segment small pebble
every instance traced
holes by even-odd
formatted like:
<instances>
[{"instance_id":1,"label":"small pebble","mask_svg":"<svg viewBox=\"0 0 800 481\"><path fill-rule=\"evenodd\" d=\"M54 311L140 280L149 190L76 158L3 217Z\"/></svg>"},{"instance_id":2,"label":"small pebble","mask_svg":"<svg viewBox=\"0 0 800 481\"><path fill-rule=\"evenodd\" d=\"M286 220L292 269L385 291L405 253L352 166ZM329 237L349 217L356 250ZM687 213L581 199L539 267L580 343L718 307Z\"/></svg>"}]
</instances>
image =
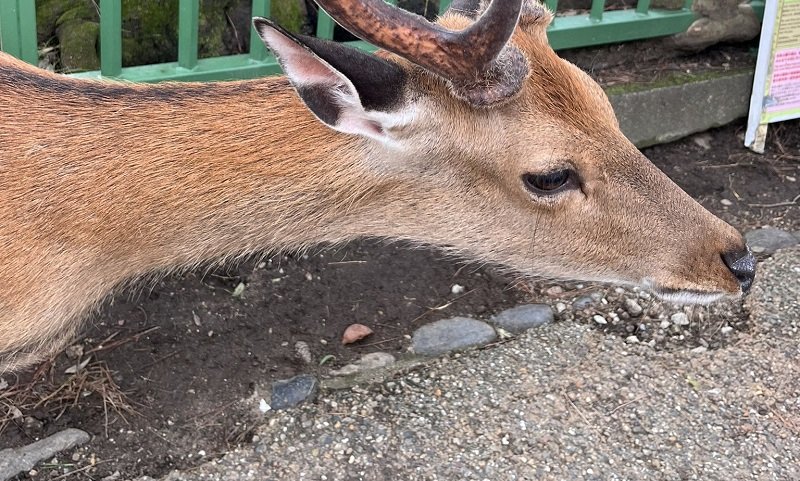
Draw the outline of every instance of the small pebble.
<instances>
[{"instance_id":1,"label":"small pebble","mask_svg":"<svg viewBox=\"0 0 800 481\"><path fill-rule=\"evenodd\" d=\"M573 308L576 310L580 310L585 309L593 305L596 301L592 296L588 295L584 295L577 298L573 301Z\"/></svg>"},{"instance_id":2,"label":"small pebble","mask_svg":"<svg viewBox=\"0 0 800 481\"><path fill-rule=\"evenodd\" d=\"M626 343L631 344L636 344L640 342L637 336L635 335L630 335L632 336L628 336L625 340Z\"/></svg>"},{"instance_id":3,"label":"small pebble","mask_svg":"<svg viewBox=\"0 0 800 481\"><path fill-rule=\"evenodd\" d=\"M604 325L608 323L607 322L606 318L601 315L594 315L593 318L594 321L598 324Z\"/></svg>"},{"instance_id":4,"label":"small pebble","mask_svg":"<svg viewBox=\"0 0 800 481\"><path fill-rule=\"evenodd\" d=\"M636 317L641 315L643 311L642 307L639 304L635 299L625 299L624 303L625 309L631 316Z\"/></svg>"},{"instance_id":5,"label":"small pebble","mask_svg":"<svg viewBox=\"0 0 800 481\"><path fill-rule=\"evenodd\" d=\"M726 199L723 199L719 202L723 205L726 206L730 206L733 204L730 200Z\"/></svg>"},{"instance_id":6,"label":"small pebble","mask_svg":"<svg viewBox=\"0 0 800 481\"><path fill-rule=\"evenodd\" d=\"M685 313L680 312L673 314L670 318L671 322L679 326L685 326L690 324L690 321Z\"/></svg>"},{"instance_id":7,"label":"small pebble","mask_svg":"<svg viewBox=\"0 0 800 481\"><path fill-rule=\"evenodd\" d=\"M461 294L465 292L465 287L461 285L457 284L455 284L451 286L451 293L455 295Z\"/></svg>"},{"instance_id":8,"label":"small pebble","mask_svg":"<svg viewBox=\"0 0 800 481\"><path fill-rule=\"evenodd\" d=\"M554 316L550 306L543 304L529 304L515 307L501 312L492 318L492 322L501 328L513 333L519 333L529 329L534 328L553 322Z\"/></svg>"},{"instance_id":9,"label":"small pebble","mask_svg":"<svg viewBox=\"0 0 800 481\"><path fill-rule=\"evenodd\" d=\"M308 343L304 341L297 341L295 344L295 351L300 359L307 364L312 364L312 355Z\"/></svg>"},{"instance_id":10,"label":"small pebble","mask_svg":"<svg viewBox=\"0 0 800 481\"><path fill-rule=\"evenodd\" d=\"M318 382L312 375L300 375L289 379L277 381L272 384L272 395L270 404L272 409L283 409L295 406L316 395L318 388Z\"/></svg>"},{"instance_id":11,"label":"small pebble","mask_svg":"<svg viewBox=\"0 0 800 481\"><path fill-rule=\"evenodd\" d=\"M721 331L722 334L726 335L733 331L734 330L732 326L726 325L727 326L723 326L720 331Z\"/></svg>"}]
</instances>

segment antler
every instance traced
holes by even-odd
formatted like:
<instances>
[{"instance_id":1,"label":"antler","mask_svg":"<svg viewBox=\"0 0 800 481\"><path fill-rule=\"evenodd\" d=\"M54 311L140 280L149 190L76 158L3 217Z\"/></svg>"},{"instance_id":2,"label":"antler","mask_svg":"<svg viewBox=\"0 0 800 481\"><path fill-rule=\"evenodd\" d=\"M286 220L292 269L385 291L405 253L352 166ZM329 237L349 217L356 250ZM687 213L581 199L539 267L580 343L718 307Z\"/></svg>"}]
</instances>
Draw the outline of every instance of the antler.
<instances>
[{"instance_id":1,"label":"antler","mask_svg":"<svg viewBox=\"0 0 800 481\"><path fill-rule=\"evenodd\" d=\"M452 31L430 22L420 16L389 5L382 0L315 0L334 19L353 34L377 46L399 55L424 68L452 82L457 86L485 85L487 71L493 70L493 63L503 50L516 27L523 0L494 0L481 17L469 27L461 31Z\"/></svg>"}]
</instances>

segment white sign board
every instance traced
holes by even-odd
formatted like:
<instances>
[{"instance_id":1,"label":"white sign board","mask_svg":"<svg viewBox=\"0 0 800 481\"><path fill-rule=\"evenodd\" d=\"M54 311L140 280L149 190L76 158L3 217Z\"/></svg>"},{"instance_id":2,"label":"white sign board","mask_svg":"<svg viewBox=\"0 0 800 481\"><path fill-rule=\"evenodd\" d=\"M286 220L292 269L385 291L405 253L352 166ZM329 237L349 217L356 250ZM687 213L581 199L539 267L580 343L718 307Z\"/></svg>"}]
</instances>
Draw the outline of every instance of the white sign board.
<instances>
[{"instance_id":1,"label":"white sign board","mask_svg":"<svg viewBox=\"0 0 800 481\"><path fill-rule=\"evenodd\" d=\"M792 119L800 118L800 0L767 0L765 8L749 114L745 145L758 153L763 152L768 123Z\"/></svg>"}]
</instances>

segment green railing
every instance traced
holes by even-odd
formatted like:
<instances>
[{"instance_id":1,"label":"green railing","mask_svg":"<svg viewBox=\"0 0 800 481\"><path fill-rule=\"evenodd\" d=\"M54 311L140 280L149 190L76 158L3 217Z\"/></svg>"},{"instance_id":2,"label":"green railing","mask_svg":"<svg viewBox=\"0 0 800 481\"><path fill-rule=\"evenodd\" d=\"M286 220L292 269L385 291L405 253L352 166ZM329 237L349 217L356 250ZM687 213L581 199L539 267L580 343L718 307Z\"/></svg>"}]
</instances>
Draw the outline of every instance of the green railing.
<instances>
[{"instance_id":1,"label":"green railing","mask_svg":"<svg viewBox=\"0 0 800 481\"><path fill-rule=\"evenodd\" d=\"M198 59L198 32L200 0L179 0L178 62L122 68L122 11L121 0L100 0L100 70L73 74L77 77L113 77L132 81L151 82L165 80L202 81L251 78L280 72L276 60L265 48L255 32L251 28L250 52L246 54ZM585 14L558 16L548 30L549 39L554 49L582 47L671 35L685 31L696 17L690 10L691 0L687 0L682 10L659 10L650 8L650 0L639 0L635 8L609 11L605 11L605 0L592 0L590 11ZM0 0L0 49L35 65L38 61L36 26L35 0ZM332 40L335 22L320 9L315 36ZM252 15L268 17L270 13L270 0L252 0ZM356 47L370 51L375 49L365 41L347 42ZM452 0L439 0L439 13L445 11ZM546 0L548 7L555 12L559 0ZM758 11L763 10L763 1L753 1L753 5ZM396 0L389 0L389 3L396 4Z\"/></svg>"}]
</instances>

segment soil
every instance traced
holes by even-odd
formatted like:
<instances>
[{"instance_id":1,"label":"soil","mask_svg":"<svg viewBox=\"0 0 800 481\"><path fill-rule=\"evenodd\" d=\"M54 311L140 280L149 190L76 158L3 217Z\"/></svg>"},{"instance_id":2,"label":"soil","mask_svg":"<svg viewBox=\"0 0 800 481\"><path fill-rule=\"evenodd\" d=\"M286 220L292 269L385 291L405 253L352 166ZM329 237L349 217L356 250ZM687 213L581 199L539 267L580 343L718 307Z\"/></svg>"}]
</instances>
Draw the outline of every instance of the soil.
<instances>
[{"instance_id":1,"label":"soil","mask_svg":"<svg viewBox=\"0 0 800 481\"><path fill-rule=\"evenodd\" d=\"M520 283L493 270L455 262L434 251L366 240L335 249L255 259L233 266L169 277L151 286L115 296L94 316L83 337L62 355L17 378L4 377L10 386L0 392L0 409L19 409L22 416L6 423L0 435L0 447L20 446L67 427L84 429L95 437L87 446L63 455L19 479L51 477L95 463L84 472L95 480L119 470L123 478L160 475L174 468L186 468L248 442L259 417L241 399L264 395L272 381L302 373L323 374L367 352L381 350L401 355L407 350L409 333L424 323L457 315L485 318L505 308L525 302L567 302L593 289L612 293L609 287L559 283L562 292L553 293L551 282ZM740 122L694 137L643 151L676 182L710 210L742 231L770 225L793 231L800 229L800 209L790 203L800 191L800 122L793 121L771 127L765 156L753 154L742 147L744 124ZM707 312L708 323L695 327L700 330L716 325L714 316L723 316L740 331L750 329L745 311L735 308L727 313ZM340 345L343 329L356 322L370 326L376 332L355 345ZM296 352L296 342L303 341L310 347L312 362L307 365ZM66 368L88 357L90 362L79 376L63 374ZM624 324L595 327L617 334L631 331ZM591 311L568 322L591 322ZM465 286L464 293L451 294L453 284ZM697 338L715 339L709 349L723 342L711 334ZM669 350L669 341L658 346Z\"/></svg>"}]
</instances>

